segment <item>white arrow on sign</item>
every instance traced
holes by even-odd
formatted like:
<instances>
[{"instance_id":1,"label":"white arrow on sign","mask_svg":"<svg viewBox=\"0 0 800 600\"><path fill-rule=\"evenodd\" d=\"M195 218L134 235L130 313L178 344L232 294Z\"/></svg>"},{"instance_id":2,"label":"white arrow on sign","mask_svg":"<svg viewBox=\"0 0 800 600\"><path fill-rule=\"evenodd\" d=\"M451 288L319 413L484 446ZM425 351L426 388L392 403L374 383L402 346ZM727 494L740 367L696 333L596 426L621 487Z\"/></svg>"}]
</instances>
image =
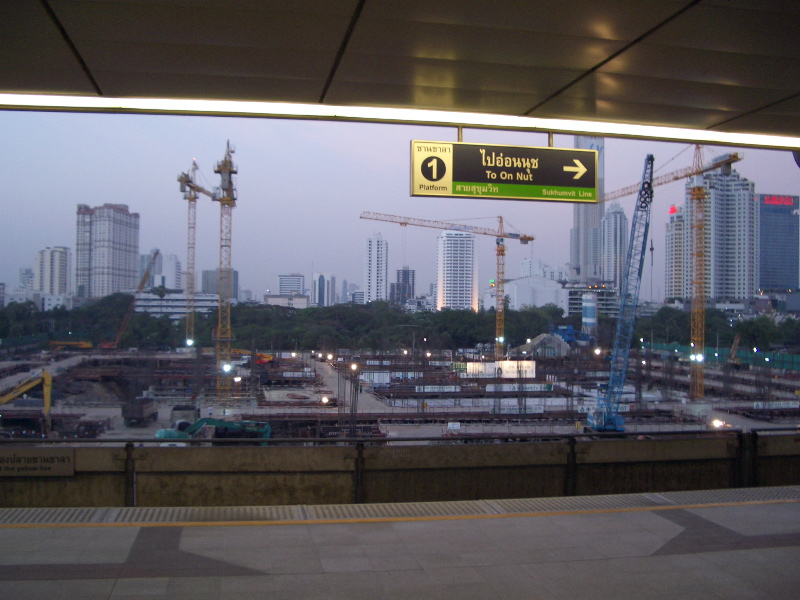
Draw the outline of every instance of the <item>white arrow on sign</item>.
<instances>
[{"instance_id":1,"label":"white arrow on sign","mask_svg":"<svg viewBox=\"0 0 800 600\"><path fill-rule=\"evenodd\" d=\"M577 159L572 159L576 166L564 166L563 170L567 172L575 172L573 179L578 179L587 172L587 168Z\"/></svg>"}]
</instances>

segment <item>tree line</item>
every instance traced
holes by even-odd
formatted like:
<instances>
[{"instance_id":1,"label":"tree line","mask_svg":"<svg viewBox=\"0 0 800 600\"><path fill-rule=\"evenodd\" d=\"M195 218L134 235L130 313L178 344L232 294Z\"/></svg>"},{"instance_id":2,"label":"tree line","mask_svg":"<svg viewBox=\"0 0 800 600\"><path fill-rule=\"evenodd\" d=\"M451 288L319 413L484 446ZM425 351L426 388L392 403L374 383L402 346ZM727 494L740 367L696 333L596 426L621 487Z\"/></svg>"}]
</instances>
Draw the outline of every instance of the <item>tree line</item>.
<instances>
[{"instance_id":1,"label":"tree line","mask_svg":"<svg viewBox=\"0 0 800 600\"><path fill-rule=\"evenodd\" d=\"M468 310L446 310L435 312L406 313L386 302L379 301L364 305L345 304L299 310L275 306L241 304L231 307L231 327L238 347L260 349L334 350L338 348L388 350L404 347L439 349L473 348L480 344L493 344L495 336L495 314L493 309L476 312ZM50 341L85 340L97 344L114 339L132 299L130 295L117 293L72 310L61 308L45 312L37 310L32 302L12 303L0 310L0 339L45 334ZM734 323L724 312L709 309L706 313L706 347L729 348L736 334L740 335L742 347L770 348L780 346L795 350L800 349L800 321L791 317L778 322L766 316ZM565 325L581 330L580 315L569 317L557 305L505 311L505 337L508 348L518 346L555 327ZM172 348L183 346L185 342L185 323L143 313L135 313L121 339L121 347ZM690 340L690 313L665 306L652 316L637 319L634 341L643 338L647 341L688 345ZM217 312L195 315L195 340L198 345L211 346L217 322ZM600 314L596 345L609 348L613 340L615 321Z\"/></svg>"}]
</instances>

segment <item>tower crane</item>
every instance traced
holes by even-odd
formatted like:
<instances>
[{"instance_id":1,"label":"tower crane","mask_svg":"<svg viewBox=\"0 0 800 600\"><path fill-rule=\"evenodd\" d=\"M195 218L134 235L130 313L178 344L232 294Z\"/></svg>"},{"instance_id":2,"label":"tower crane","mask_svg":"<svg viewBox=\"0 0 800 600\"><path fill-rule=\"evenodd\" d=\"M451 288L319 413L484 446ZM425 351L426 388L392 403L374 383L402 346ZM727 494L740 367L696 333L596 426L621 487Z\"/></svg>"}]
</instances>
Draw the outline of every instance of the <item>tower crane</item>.
<instances>
[{"instance_id":1,"label":"tower crane","mask_svg":"<svg viewBox=\"0 0 800 600\"><path fill-rule=\"evenodd\" d=\"M157 248L152 255L146 269L134 294L130 304L124 316L113 342L100 342L99 348L105 350L116 350L120 343L122 337L126 330L135 308L139 296L146 285L156 260L159 255L159 251Z\"/></svg>"},{"instance_id":2,"label":"tower crane","mask_svg":"<svg viewBox=\"0 0 800 600\"><path fill-rule=\"evenodd\" d=\"M702 177L695 176L690 193L691 209L689 213L691 217L690 221L692 241L691 245L693 262L691 308L691 337L690 400L702 400L704 393L705 322L706 285L705 268L705 223L706 203L708 196ZM694 160L695 165L702 164L702 152L701 145L696 145Z\"/></svg>"},{"instance_id":3,"label":"tower crane","mask_svg":"<svg viewBox=\"0 0 800 600\"><path fill-rule=\"evenodd\" d=\"M503 217L498 216L498 226L497 230L481 227L431 220L418 219L378 213L362 212L359 218L396 223L402 226L412 226L425 227L443 230L451 230L468 232L473 234L488 235L496 238L496 254L497 262L495 311L496 317L495 360L501 360L504 355L504 316L505 302L504 285L505 239L518 239L523 245L533 240L533 236L504 231Z\"/></svg>"},{"instance_id":4,"label":"tower crane","mask_svg":"<svg viewBox=\"0 0 800 600\"><path fill-rule=\"evenodd\" d=\"M729 153L721 156L710 163L703 165L701 158L698 164L696 156L692 166L677 170L654 178L652 183L653 187L687 178L730 165L743 159L742 155L738 153ZM641 182L604 194L597 202L604 202L639 193Z\"/></svg>"},{"instance_id":5,"label":"tower crane","mask_svg":"<svg viewBox=\"0 0 800 600\"><path fill-rule=\"evenodd\" d=\"M177 180L181 183L181 190L188 205L187 249L186 280L184 285L186 297L186 321L185 326L187 346L192 346L194 342L195 298L195 248L196 226L196 202L199 190L195 183L196 179L197 164L194 159L189 173L181 173Z\"/></svg>"},{"instance_id":6,"label":"tower crane","mask_svg":"<svg viewBox=\"0 0 800 600\"><path fill-rule=\"evenodd\" d=\"M653 155L646 155L643 175L634 211L626 261L626 270L620 293L620 306L614 340L608 387L599 397L597 410L588 415L588 425L596 431L624 431L623 419L619 413L619 406L627 373L631 342L646 250L650 218L650 212L653 196Z\"/></svg>"},{"instance_id":7,"label":"tower crane","mask_svg":"<svg viewBox=\"0 0 800 600\"><path fill-rule=\"evenodd\" d=\"M224 158L216 164L214 171L220 175L221 185L212 192L196 184L193 179L194 174L183 173L177 178L184 193L191 191L203 194L220 203L220 252L218 276L218 292L219 296L218 323L214 333L217 365L217 394L219 403L226 403L230 400L231 390L231 379L229 375L231 367L231 343L233 339L230 320L230 306L232 271L231 262L232 230L232 210L236 205L236 192L232 176L239 172L232 160L233 149L228 141Z\"/></svg>"}]
</instances>

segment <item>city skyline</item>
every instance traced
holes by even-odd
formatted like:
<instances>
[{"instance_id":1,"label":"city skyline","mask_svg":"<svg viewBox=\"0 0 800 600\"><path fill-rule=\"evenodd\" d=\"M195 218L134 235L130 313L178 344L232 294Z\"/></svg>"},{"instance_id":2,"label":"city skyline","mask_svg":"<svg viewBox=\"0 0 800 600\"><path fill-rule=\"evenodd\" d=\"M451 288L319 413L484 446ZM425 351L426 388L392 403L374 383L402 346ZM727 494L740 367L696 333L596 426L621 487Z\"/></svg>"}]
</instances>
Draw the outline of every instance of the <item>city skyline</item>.
<instances>
[{"instance_id":1,"label":"city skyline","mask_svg":"<svg viewBox=\"0 0 800 600\"><path fill-rule=\"evenodd\" d=\"M219 184L212 167L222 156L228 138L237 151L233 158L239 166L237 207L233 212L232 264L241 274L241 288L253 290L255 299L278 287L278 274L324 272L363 286L363 243L370 234L379 233L393 247L388 272L407 266L415 270L420 289L435 281L436 232L359 221L358 214L367 209L405 216L448 220L484 218L469 223L488 226L501 214L512 229L533 234L537 239L528 246L508 245L507 278L518 277L521 259L534 258L557 268L568 262L573 204L409 197L409 153L411 139L456 140L456 128L256 119L10 112L0 113L0 125L7 141L2 150L4 190L21 190L18 201L4 203L4 260L0 268L0 279L8 288L17 285L19 269L32 266L36 253L47 247L64 246L75 250L75 209L78 204L124 204L141 216L139 248L157 248L186 260L186 206L175 179L196 158L200 165L199 184L212 188ZM657 175L690 165L692 148L684 144L605 139L605 188L614 190L637 182L641 175L641 161L647 152L655 153ZM756 194L800 194L800 172L789 152L743 149L745 159L735 167L756 185ZM656 250L654 274L645 269L642 299L664 298L665 228L669 207L683 202L683 181L656 187L651 232ZM219 259L219 207L208 200L198 206L196 271L216 269ZM536 146L548 145L545 134L465 129L464 141ZM477 239L476 246L481 294L495 271L494 241ZM574 136L555 135L555 146L573 148ZM634 196L619 199L627 216L631 215ZM735 149L705 148L706 159Z\"/></svg>"}]
</instances>

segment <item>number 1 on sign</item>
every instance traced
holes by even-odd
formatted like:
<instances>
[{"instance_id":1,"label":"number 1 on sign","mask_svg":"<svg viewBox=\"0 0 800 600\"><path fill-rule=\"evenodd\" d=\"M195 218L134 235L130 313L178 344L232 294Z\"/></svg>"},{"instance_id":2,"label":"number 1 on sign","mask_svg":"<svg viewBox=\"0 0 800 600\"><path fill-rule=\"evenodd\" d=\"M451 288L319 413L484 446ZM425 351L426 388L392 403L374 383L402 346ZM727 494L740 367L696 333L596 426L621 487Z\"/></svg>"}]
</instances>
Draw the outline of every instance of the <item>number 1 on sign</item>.
<instances>
[{"instance_id":1,"label":"number 1 on sign","mask_svg":"<svg viewBox=\"0 0 800 600\"><path fill-rule=\"evenodd\" d=\"M437 166L438 161L434 156L427 164L427 165L431 170L432 180L437 180Z\"/></svg>"}]
</instances>

